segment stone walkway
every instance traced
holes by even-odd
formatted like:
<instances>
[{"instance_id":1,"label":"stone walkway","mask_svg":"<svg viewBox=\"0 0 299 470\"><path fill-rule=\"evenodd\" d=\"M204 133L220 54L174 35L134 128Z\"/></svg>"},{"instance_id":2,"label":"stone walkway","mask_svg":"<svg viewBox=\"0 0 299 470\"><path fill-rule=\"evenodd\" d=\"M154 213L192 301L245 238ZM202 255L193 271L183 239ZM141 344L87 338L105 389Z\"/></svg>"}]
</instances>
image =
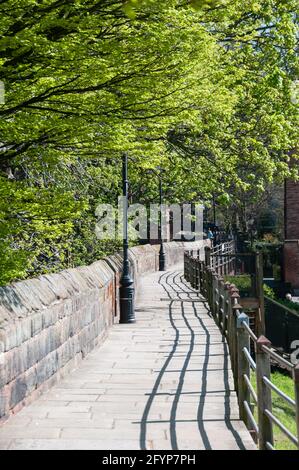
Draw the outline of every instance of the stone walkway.
<instances>
[{"instance_id":1,"label":"stone walkway","mask_svg":"<svg viewBox=\"0 0 299 470\"><path fill-rule=\"evenodd\" d=\"M173 449L255 449L255 445L244 425L239 419L237 402L226 344L213 320L209 315L204 301L184 282L181 270L163 273L152 273L142 277L140 293L136 308L137 323L133 325L117 325L112 328L106 342L83 361L80 367L36 401L8 420L0 429L0 449Z\"/></svg>"}]
</instances>

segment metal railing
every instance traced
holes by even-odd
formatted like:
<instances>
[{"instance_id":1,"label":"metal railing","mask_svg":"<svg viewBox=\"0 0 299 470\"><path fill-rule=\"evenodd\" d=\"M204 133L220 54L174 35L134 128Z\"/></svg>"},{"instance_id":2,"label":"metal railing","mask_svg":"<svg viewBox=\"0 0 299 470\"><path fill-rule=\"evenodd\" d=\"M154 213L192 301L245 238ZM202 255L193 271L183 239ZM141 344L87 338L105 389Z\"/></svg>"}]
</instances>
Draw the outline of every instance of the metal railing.
<instances>
[{"instance_id":1,"label":"metal railing","mask_svg":"<svg viewBox=\"0 0 299 470\"><path fill-rule=\"evenodd\" d=\"M206 251L206 263L216 270L218 274L224 275L228 275L233 273L235 269L234 263L234 259L231 255L235 252L235 241L231 241L227 242L221 244L214 247L210 250Z\"/></svg>"},{"instance_id":2,"label":"metal railing","mask_svg":"<svg viewBox=\"0 0 299 470\"><path fill-rule=\"evenodd\" d=\"M249 318L243 311L239 302L240 296L239 291L235 285L227 282L217 273L215 269L205 262L187 252L184 257L184 271L186 280L206 298L211 312L222 333L225 337L228 343L235 386L237 393L240 413L240 417L244 422L257 442L260 450L275 450L273 434L273 425L277 426L284 435L299 449L299 364L295 365L281 356L272 348L269 340L264 336L257 337L250 325ZM293 378L295 396L294 400L277 387L271 380L271 359L288 370ZM273 412L272 407L273 402L272 393L277 395L293 408L296 422L297 435L293 434L280 420ZM252 383L251 371L254 371L256 380L256 388ZM257 419L254 410L255 406L257 410Z\"/></svg>"}]
</instances>

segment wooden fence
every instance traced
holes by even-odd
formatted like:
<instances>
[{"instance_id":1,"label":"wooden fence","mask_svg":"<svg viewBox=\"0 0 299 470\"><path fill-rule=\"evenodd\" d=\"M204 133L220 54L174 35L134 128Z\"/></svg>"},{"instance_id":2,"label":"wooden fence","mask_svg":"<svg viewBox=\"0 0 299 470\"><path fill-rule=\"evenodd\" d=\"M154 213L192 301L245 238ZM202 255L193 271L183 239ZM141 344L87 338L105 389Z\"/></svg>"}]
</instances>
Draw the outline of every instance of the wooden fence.
<instances>
[{"instance_id":1,"label":"wooden fence","mask_svg":"<svg viewBox=\"0 0 299 470\"><path fill-rule=\"evenodd\" d=\"M299 449L299 364L295 365L279 355L271 346L270 341L263 335L257 336L250 325L249 317L242 310L239 291L234 284L226 283L223 278L209 262L209 254L204 261L200 261L199 253L186 252L184 258L184 273L186 280L206 298L211 312L222 333L226 338L229 349L234 380L238 398L240 416L256 441L260 450L274 450L273 425L277 426L284 435ZM272 407L272 393L276 394L295 410L297 435L292 434L273 412ZM271 380L271 359L289 371L293 377L295 394L295 401L278 388ZM252 384L251 371L255 372L256 388ZM227 258L227 267L221 266L223 270L229 270L230 257ZM257 410L257 420L254 411L255 406Z\"/></svg>"}]
</instances>

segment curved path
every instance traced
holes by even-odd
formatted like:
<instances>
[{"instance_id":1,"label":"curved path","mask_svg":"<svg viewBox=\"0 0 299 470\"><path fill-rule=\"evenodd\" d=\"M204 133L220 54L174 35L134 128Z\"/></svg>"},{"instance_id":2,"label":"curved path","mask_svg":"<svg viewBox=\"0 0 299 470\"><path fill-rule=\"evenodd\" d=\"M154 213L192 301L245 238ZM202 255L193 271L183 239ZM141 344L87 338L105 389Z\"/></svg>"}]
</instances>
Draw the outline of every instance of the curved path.
<instances>
[{"instance_id":1,"label":"curved path","mask_svg":"<svg viewBox=\"0 0 299 470\"><path fill-rule=\"evenodd\" d=\"M11 418L0 429L0 449L129 449L217 449L254 450L255 446L243 423L239 419L237 401L226 343L208 312L205 302L183 279L180 269L161 273L147 274L142 278L136 308L137 323L132 325L114 325L106 342L87 357L75 371L33 403Z\"/></svg>"}]
</instances>

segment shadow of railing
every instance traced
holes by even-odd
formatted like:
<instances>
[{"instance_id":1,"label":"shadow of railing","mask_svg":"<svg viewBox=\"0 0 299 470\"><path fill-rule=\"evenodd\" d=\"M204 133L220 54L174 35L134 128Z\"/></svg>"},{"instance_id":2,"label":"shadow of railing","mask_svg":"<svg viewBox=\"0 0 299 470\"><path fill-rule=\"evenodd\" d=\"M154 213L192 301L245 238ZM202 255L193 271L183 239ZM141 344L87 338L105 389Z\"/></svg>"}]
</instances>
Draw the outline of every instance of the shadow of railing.
<instances>
[{"instance_id":1,"label":"shadow of railing","mask_svg":"<svg viewBox=\"0 0 299 470\"><path fill-rule=\"evenodd\" d=\"M150 423L169 423L170 438L172 450L178 450L179 446L177 433L176 424L184 422L188 423L193 422L197 422L199 432L203 445L206 450L211 450L212 446L204 422L217 421L212 419L205 419L204 414L205 404L207 396L218 391L208 391L208 374L209 358L214 355L210 353L211 339L210 333L199 313L196 306L197 303L203 303L209 313L209 311L204 299L201 299L196 291L186 284L180 272L168 272L162 274L159 279L159 283L163 288L169 300L168 317L170 323L175 333L171 349L162 367L159 372L144 409L140 424L140 449L146 449L147 433L147 425ZM183 390L185 378L188 371L191 358L198 355L194 353L195 340L197 335L193 328L186 314L184 302L192 306L193 318L197 319L202 332L200 337L204 336L204 353L199 355L204 358L202 367L200 369L202 376L201 385L199 390L192 392L186 392ZM231 421L229 373L228 374L229 361L224 338L223 341L224 369L223 374L224 385L223 390L219 391L224 394L224 421L228 430L232 433L239 448L244 449L241 437L234 427ZM182 367L177 372L179 375L178 383L174 393L158 392L163 378L171 362L174 357L181 357L183 362ZM150 420L150 412L156 397L166 395L172 396L173 400L171 404L169 420ZM177 419L177 413L178 407L181 397L194 394L198 395L197 416L193 419ZM183 327L188 329L188 334L182 334L181 327L176 325L176 321L174 313L174 304L180 302L180 308L181 318L184 322ZM180 354L177 350L181 338L187 336L191 339L187 344L187 350L184 354Z\"/></svg>"}]
</instances>

